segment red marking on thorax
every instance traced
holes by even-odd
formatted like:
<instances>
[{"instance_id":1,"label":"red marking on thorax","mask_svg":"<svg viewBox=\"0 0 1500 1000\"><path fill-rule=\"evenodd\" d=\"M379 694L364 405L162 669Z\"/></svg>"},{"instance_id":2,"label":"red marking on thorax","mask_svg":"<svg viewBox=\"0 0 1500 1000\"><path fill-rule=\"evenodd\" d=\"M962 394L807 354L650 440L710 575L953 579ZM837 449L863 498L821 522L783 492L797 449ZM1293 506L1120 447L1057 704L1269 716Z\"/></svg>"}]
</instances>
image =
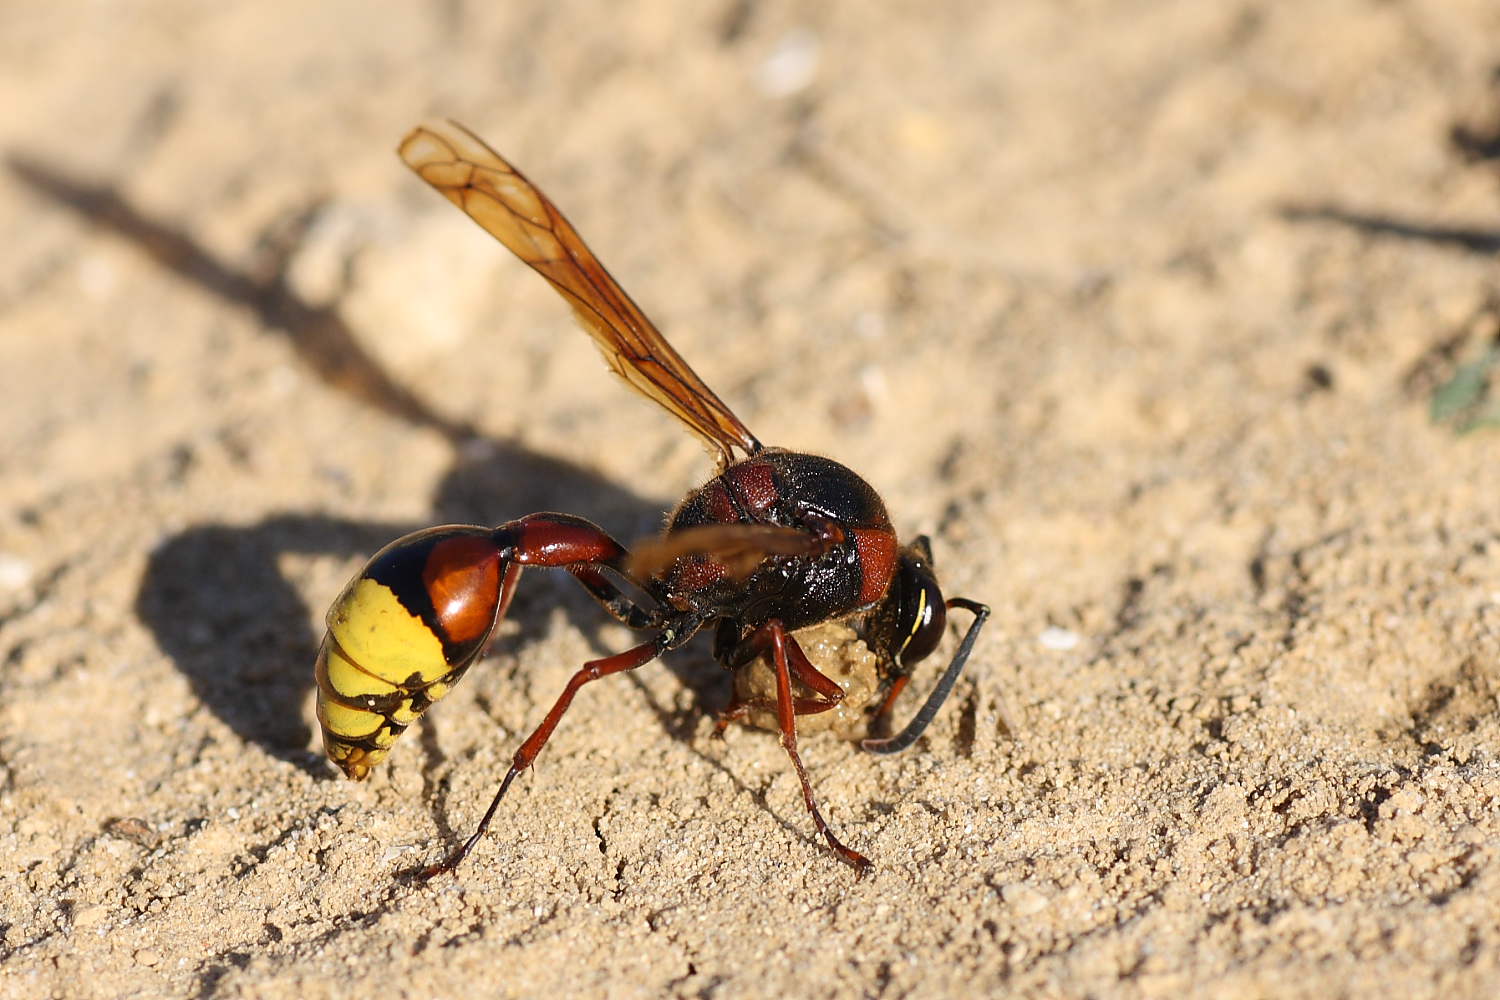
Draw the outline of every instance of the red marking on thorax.
<instances>
[{"instance_id":1,"label":"red marking on thorax","mask_svg":"<svg viewBox=\"0 0 1500 1000\"><path fill-rule=\"evenodd\" d=\"M736 497L750 514L757 517L762 517L773 508L780 498L772 467L764 462L746 462L728 469L723 477L732 487Z\"/></svg>"},{"instance_id":2,"label":"red marking on thorax","mask_svg":"<svg viewBox=\"0 0 1500 1000\"><path fill-rule=\"evenodd\" d=\"M672 571L672 578L669 591L687 594L696 594L707 590L727 576L727 571L721 563L703 556L692 556L678 559Z\"/></svg>"},{"instance_id":3,"label":"red marking on thorax","mask_svg":"<svg viewBox=\"0 0 1500 1000\"><path fill-rule=\"evenodd\" d=\"M707 513L714 523L736 524L741 520L739 512L734 505L728 491L723 483L716 480L706 485L703 489Z\"/></svg>"},{"instance_id":4,"label":"red marking on thorax","mask_svg":"<svg viewBox=\"0 0 1500 1000\"><path fill-rule=\"evenodd\" d=\"M886 593L896 565L897 544L895 535L891 531L879 529L855 528L850 530L859 554L862 574L862 584L859 599L861 605L873 604Z\"/></svg>"}]
</instances>

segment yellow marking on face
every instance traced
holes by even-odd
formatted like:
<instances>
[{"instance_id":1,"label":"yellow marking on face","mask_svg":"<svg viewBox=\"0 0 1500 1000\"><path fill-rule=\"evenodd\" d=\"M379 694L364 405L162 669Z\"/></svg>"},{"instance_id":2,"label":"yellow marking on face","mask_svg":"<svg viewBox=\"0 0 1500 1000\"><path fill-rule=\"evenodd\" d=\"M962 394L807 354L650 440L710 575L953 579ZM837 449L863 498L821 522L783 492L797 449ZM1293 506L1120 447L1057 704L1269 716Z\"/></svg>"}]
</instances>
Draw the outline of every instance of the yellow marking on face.
<instances>
[{"instance_id":1,"label":"yellow marking on face","mask_svg":"<svg viewBox=\"0 0 1500 1000\"><path fill-rule=\"evenodd\" d=\"M330 609L327 620L328 628L350 660L393 685L400 685L415 675L424 682L434 681L451 672L452 667L444 657L441 641L420 618L408 612L389 588L363 575L353 581Z\"/></svg>"},{"instance_id":2,"label":"yellow marking on face","mask_svg":"<svg viewBox=\"0 0 1500 1000\"><path fill-rule=\"evenodd\" d=\"M911 630L898 651L898 655L903 652L917 634L924 620L927 603L927 589L923 587L918 589L918 605L917 612L913 619Z\"/></svg>"}]
</instances>

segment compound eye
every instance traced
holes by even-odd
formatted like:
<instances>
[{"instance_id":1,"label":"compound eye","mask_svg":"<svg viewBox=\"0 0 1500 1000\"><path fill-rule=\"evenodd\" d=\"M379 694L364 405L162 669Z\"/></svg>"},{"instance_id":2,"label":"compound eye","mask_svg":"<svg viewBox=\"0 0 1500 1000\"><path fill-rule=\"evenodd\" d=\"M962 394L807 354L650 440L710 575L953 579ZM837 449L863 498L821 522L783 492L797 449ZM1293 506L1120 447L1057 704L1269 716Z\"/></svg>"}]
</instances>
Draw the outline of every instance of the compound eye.
<instances>
[{"instance_id":1,"label":"compound eye","mask_svg":"<svg viewBox=\"0 0 1500 1000\"><path fill-rule=\"evenodd\" d=\"M946 623L946 611L944 601L933 571L921 558L903 554L898 572L898 584L901 589L900 614L898 628L902 641L896 655L902 667L909 670L911 666L930 655L941 641Z\"/></svg>"}]
</instances>

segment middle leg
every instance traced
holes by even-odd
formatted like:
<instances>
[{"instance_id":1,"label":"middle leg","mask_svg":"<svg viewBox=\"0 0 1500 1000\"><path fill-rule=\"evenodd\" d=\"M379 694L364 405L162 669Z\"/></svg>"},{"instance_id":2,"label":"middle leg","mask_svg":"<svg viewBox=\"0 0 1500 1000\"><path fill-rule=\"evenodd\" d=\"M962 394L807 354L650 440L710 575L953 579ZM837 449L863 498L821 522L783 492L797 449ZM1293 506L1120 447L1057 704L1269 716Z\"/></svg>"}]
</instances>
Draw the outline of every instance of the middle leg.
<instances>
[{"instance_id":1,"label":"middle leg","mask_svg":"<svg viewBox=\"0 0 1500 1000\"><path fill-rule=\"evenodd\" d=\"M815 714L832 710L842 703L846 693L841 686L814 666L796 639L777 623L783 637L790 671L798 682L813 692L815 697L793 697L794 712L797 716ZM734 623L726 619L722 622L715 637L714 648L715 658L731 672L745 667L758 657L774 649L769 626L762 626L740 641ZM718 717L714 734L721 735L731 723L742 720L753 710L775 710L778 702L767 699L741 699L737 694Z\"/></svg>"}]
</instances>

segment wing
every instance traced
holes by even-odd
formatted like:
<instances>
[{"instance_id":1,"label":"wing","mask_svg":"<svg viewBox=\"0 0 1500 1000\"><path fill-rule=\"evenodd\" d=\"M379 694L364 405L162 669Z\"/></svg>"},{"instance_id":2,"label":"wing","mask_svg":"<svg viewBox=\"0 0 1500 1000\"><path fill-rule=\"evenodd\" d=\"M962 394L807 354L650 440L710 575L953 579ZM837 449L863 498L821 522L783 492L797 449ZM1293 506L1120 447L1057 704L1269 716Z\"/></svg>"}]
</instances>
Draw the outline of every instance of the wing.
<instances>
[{"instance_id":1,"label":"wing","mask_svg":"<svg viewBox=\"0 0 1500 1000\"><path fill-rule=\"evenodd\" d=\"M735 447L749 455L760 451L760 442L684 361L611 276L552 202L517 170L463 126L452 122L414 129L397 150L407 165L548 281L569 302L585 329L600 347L610 368L638 391L667 409L718 452L722 465L732 461Z\"/></svg>"},{"instance_id":2,"label":"wing","mask_svg":"<svg viewBox=\"0 0 1500 1000\"><path fill-rule=\"evenodd\" d=\"M653 577L664 571L680 557L697 555L706 556L723 565L731 579L744 579L754 573L769 556L817 556L828 550L827 540L802 529L770 524L726 523L693 526L674 531L662 537L643 541L634 547L629 559L629 570L638 580Z\"/></svg>"}]
</instances>

